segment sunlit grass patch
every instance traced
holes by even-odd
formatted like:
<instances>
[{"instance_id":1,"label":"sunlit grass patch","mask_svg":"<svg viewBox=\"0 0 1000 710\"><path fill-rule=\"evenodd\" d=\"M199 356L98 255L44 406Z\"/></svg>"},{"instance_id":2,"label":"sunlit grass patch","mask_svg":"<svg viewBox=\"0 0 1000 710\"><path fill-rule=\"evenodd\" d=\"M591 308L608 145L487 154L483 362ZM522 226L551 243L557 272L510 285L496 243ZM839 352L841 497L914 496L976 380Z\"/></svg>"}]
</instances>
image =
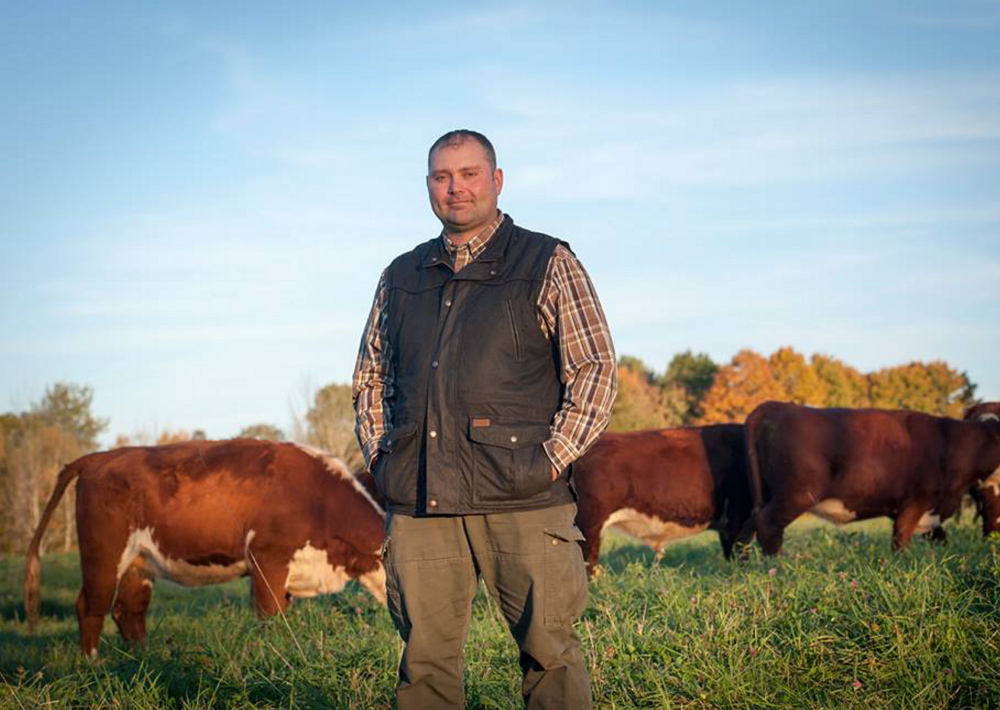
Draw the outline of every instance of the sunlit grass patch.
<instances>
[{"instance_id":1,"label":"sunlit grass patch","mask_svg":"<svg viewBox=\"0 0 1000 710\"><path fill-rule=\"evenodd\" d=\"M983 541L972 520L949 525L950 544L937 547L917 538L903 555L890 552L888 521L873 521L840 528L805 518L790 527L782 557L765 559L754 547L746 564L725 561L713 532L669 544L661 559L621 535L609 534L602 552L603 573L592 584L590 605L579 628L591 669L595 704L601 708L818 707L894 708L1000 707L1000 540ZM37 635L28 635L19 610L22 560L1 559L0 707L79 707L194 708L235 707L367 708L390 707L400 644L385 610L354 584L342 594L293 604L285 616L261 622L251 613L247 581L192 590L158 582L149 614L150 641L144 650L125 647L108 619L98 661L88 663L79 653L73 604L79 585L78 562L73 554L44 557L43 618ZM471 708L520 708L517 652L493 604L481 591L475 601L467 651L467 694Z\"/></svg>"}]
</instances>

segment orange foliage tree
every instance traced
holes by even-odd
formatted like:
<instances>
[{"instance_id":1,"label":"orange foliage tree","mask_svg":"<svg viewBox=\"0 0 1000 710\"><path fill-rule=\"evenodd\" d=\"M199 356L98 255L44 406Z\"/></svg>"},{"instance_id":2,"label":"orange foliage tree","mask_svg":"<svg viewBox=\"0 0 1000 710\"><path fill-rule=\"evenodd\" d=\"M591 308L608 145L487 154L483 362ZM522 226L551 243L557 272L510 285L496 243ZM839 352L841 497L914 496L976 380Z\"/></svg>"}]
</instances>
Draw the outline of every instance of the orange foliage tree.
<instances>
[{"instance_id":1,"label":"orange foliage tree","mask_svg":"<svg viewBox=\"0 0 1000 710\"><path fill-rule=\"evenodd\" d=\"M703 424L730 422L742 422L749 413L762 402L769 400L788 400L788 393L783 384L776 376L768 359L749 349L744 349L737 353L729 364L720 369L701 404L702 414L698 423Z\"/></svg>"},{"instance_id":2,"label":"orange foliage tree","mask_svg":"<svg viewBox=\"0 0 1000 710\"><path fill-rule=\"evenodd\" d=\"M908 409L957 418L961 417L965 408L972 403L975 386L968 379L967 374L957 372L942 361L934 361L927 364L915 362L891 368L884 368L868 376L872 406L883 408Z\"/></svg>"},{"instance_id":3,"label":"orange foliage tree","mask_svg":"<svg viewBox=\"0 0 1000 710\"><path fill-rule=\"evenodd\" d=\"M658 385L655 374L639 359L629 356L621 356L618 366L618 393L608 430L613 431L623 431L665 428L680 425L682 418L682 412L686 406L681 393L677 390L666 390Z\"/></svg>"},{"instance_id":4,"label":"orange foliage tree","mask_svg":"<svg viewBox=\"0 0 1000 710\"><path fill-rule=\"evenodd\" d=\"M790 347L783 347L767 358L749 350L741 350L729 364L720 369L701 403L702 414L697 423L742 422L755 407L767 400L777 400L820 407L884 408L907 409L941 416L960 417L965 408L974 401L975 386L964 373L956 371L942 361L926 363L915 362L864 374L832 357L815 353L809 361Z\"/></svg>"}]
</instances>

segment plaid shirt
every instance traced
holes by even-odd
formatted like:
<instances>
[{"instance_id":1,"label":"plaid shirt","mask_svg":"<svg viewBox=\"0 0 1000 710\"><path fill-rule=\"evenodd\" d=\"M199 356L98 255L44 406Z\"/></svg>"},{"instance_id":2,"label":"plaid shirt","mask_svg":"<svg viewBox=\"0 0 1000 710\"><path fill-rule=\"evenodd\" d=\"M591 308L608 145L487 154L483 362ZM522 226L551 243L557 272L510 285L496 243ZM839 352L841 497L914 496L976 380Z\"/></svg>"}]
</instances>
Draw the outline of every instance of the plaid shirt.
<instances>
[{"instance_id":1,"label":"plaid shirt","mask_svg":"<svg viewBox=\"0 0 1000 710\"><path fill-rule=\"evenodd\" d=\"M551 437L542 445L553 465L561 471L578 458L594 443L609 421L617 390L616 357L605 317L590 278L576 257L564 246L558 244L550 260L537 303L538 325L548 339L556 338L559 344L562 380L564 387L562 403L551 425ZM393 395L393 377L385 319L388 294L384 270L379 280L373 305L364 331L353 377L353 397L357 415L356 432L368 469L372 466L379 439L386 431L386 422L392 419L387 403ZM505 214L498 212L497 219L465 244L455 245L442 233L441 237L452 259L452 266L456 273L480 255L502 222Z\"/></svg>"}]
</instances>

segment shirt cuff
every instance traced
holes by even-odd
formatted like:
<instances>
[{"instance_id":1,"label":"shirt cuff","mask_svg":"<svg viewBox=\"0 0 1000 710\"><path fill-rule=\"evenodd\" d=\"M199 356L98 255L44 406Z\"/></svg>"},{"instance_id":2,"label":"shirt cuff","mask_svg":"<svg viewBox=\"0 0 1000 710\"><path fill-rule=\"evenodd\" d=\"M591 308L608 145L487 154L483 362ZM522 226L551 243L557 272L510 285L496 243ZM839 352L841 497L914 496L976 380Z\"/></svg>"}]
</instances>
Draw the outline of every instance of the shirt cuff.
<instances>
[{"instance_id":1,"label":"shirt cuff","mask_svg":"<svg viewBox=\"0 0 1000 710\"><path fill-rule=\"evenodd\" d=\"M362 453L365 461L366 471L371 472L374 461L377 457L378 451L379 436L372 436L365 444L362 448Z\"/></svg>"},{"instance_id":2,"label":"shirt cuff","mask_svg":"<svg viewBox=\"0 0 1000 710\"><path fill-rule=\"evenodd\" d=\"M559 433L553 433L552 437L542 444L546 454L559 473L562 473L577 458L576 449L568 439Z\"/></svg>"}]
</instances>

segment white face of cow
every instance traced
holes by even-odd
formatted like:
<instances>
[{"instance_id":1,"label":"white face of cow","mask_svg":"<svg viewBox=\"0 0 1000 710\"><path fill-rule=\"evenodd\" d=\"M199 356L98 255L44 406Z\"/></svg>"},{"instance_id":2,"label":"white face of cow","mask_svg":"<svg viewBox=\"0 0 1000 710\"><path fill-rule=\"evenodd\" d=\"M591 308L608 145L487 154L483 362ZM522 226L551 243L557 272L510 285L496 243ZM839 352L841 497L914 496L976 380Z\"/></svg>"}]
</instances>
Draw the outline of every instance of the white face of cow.
<instances>
[{"instance_id":1,"label":"white face of cow","mask_svg":"<svg viewBox=\"0 0 1000 710\"><path fill-rule=\"evenodd\" d=\"M381 604L385 606L387 602L386 593L386 576L384 568L380 561L377 569L358 578L359 583Z\"/></svg>"},{"instance_id":2,"label":"white face of cow","mask_svg":"<svg viewBox=\"0 0 1000 710\"><path fill-rule=\"evenodd\" d=\"M332 594L342 591L350 577L343 565L334 566L330 563L326 551L315 548L308 543L295 553L289 565L289 572L286 583L287 592L294 598L308 598L323 594ZM359 577L358 581L381 605L386 603L384 567L379 563L377 569Z\"/></svg>"},{"instance_id":3,"label":"white face of cow","mask_svg":"<svg viewBox=\"0 0 1000 710\"><path fill-rule=\"evenodd\" d=\"M314 548L308 541L305 546L295 552L288 566L289 572L286 581L286 591L294 598L308 598L323 594L330 594L342 591L349 577L343 566L335 567L329 563L326 551Z\"/></svg>"}]
</instances>

